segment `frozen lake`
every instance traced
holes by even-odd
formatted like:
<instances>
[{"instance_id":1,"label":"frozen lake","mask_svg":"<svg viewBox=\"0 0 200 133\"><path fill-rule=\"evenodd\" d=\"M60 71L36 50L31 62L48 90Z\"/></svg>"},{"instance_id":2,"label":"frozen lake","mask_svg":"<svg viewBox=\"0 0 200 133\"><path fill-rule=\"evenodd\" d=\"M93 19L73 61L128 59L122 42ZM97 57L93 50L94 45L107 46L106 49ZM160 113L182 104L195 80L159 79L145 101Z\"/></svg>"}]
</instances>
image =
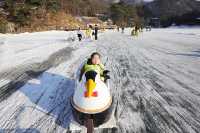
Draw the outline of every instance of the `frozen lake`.
<instances>
[{"instance_id":1,"label":"frozen lake","mask_svg":"<svg viewBox=\"0 0 200 133\"><path fill-rule=\"evenodd\" d=\"M15 35L0 35L0 129L0 133L15 132L32 132L37 133L54 132L59 133L68 131L70 121L72 117L69 99L73 92L75 86L76 72L82 62L88 58L92 52L96 51L101 53L103 62L106 62L106 66L111 72L111 88L115 97L116 105L115 117L117 122L118 129L117 133L199 133L200 129L200 28L171 28L167 29L154 29L150 32L142 32L139 37L130 36L130 29L126 29L125 34L115 31L107 31L100 34L98 41L83 40L81 43L77 41L73 42L68 41L68 37L76 36L74 32L53 31L36 33L26 33ZM96 132L104 132L100 130Z\"/></svg>"}]
</instances>

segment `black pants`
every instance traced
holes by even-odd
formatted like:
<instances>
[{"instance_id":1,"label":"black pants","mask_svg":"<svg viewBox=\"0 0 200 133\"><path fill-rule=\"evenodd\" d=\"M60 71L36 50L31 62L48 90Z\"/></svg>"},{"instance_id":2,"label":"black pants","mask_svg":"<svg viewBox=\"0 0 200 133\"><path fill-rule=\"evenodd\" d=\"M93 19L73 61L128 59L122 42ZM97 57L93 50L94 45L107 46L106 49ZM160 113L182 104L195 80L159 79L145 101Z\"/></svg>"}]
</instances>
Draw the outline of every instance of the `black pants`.
<instances>
[{"instance_id":1,"label":"black pants","mask_svg":"<svg viewBox=\"0 0 200 133\"><path fill-rule=\"evenodd\" d=\"M82 39L82 35L80 34L78 34L78 38L80 42Z\"/></svg>"},{"instance_id":2,"label":"black pants","mask_svg":"<svg viewBox=\"0 0 200 133\"><path fill-rule=\"evenodd\" d=\"M95 40L99 39L98 38L97 34L95 34Z\"/></svg>"}]
</instances>

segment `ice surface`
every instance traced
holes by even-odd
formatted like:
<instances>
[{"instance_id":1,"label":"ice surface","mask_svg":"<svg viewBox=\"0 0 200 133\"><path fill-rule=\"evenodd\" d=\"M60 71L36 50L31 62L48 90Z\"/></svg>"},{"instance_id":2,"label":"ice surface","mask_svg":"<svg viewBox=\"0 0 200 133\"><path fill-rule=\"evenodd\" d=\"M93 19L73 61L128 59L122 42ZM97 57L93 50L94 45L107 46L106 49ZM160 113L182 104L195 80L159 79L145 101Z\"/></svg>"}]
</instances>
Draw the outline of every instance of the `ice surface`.
<instances>
[{"instance_id":1,"label":"ice surface","mask_svg":"<svg viewBox=\"0 0 200 133\"><path fill-rule=\"evenodd\" d=\"M82 43L77 41L73 42L66 41L71 33L59 31L55 31L36 33L28 33L16 35L0 35L0 86L4 84L4 89L10 88L5 86L18 77L16 73L25 72L33 67L35 71L40 68L37 63L41 66L47 66L39 77L30 75L33 79L28 80L24 85L13 92L5 99L0 102L0 132L34 132L38 133L55 132L59 133L68 131L70 123L72 119L70 102L69 100L75 86L76 72L80 65L92 52L97 51L101 53L103 57L103 62L107 60L106 66L111 72L111 89L115 97L116 105L116 109L115 116L118 129L116 132L131 133L135 132L140 133L198 133L200 130L200 36L200 28L171 28L167 29L154 29L150 32L141 33L139 37L134 37L130 36L130 29L126 29L125 35L115 31L110 30L101 34L98 41L90 41L84 40ZM21 78L16 81L16 83L22 80L24 76L20 76ZM99 130L96 132L107 132L104 130ZM63 49L68 50L68 52L62 51ZM13 79L12 73L15 73Z\"/></svg>"}]
</instances>

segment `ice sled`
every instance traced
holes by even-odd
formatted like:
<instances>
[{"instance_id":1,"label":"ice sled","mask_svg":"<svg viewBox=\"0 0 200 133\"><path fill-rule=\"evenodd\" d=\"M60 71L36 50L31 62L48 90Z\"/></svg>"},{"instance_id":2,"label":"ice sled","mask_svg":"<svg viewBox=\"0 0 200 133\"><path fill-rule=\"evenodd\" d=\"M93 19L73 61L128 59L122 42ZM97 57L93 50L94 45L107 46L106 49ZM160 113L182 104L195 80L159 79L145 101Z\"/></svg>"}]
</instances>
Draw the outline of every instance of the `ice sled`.
<instances>
[{"instance_id":1,"label":"ice sled","mask_svg":"<svg viewBox=\"0 0 200 133\"><path fill-rule=\"evenodd\" d=\"M115 123L113 117L114 117L113 113L114 103L113 98L111 94L110 89L108 82L106 83L102 80L99 74L98 74L94 71L88 71L82 76L82 80L79 82L77 82L75 90L73 95L71 99L71 102L73 110L73 115L74 119L78 124L87 128L87 133L92 133L94 129L95 128L102 127L109 128L113 128L112 124ZM106 124L109 120L113 121L106 127L105 122Z\"/></svg>"}]
</instances>

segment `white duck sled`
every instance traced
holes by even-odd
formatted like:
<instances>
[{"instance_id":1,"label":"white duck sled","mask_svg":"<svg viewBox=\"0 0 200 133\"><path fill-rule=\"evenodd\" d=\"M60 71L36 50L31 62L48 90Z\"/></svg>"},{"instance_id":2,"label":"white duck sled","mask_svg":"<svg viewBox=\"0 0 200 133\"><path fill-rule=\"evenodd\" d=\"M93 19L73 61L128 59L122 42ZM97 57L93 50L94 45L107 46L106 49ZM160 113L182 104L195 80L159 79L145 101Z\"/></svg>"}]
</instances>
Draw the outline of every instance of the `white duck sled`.
<instances>
[{"instance_id":1,"label":"white duck sled","mask_svg":"<svg viewBox=\"0 0 200 133\"><path fill-rule=\"evenodd\" d=\"M87 71L83 76L81 81L77 83L74 94L72 97L71 102L73 109L73 115L75 119L79 124L83 125L88 129L88 133L93 132L93 128L101 125L109 120L112 113L113 105L113 99L110 90L109 85L108 85L103 81L101 79L100 75L98 74L94 71Z\"/></svg>"}]
</instances>

